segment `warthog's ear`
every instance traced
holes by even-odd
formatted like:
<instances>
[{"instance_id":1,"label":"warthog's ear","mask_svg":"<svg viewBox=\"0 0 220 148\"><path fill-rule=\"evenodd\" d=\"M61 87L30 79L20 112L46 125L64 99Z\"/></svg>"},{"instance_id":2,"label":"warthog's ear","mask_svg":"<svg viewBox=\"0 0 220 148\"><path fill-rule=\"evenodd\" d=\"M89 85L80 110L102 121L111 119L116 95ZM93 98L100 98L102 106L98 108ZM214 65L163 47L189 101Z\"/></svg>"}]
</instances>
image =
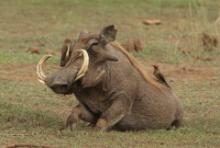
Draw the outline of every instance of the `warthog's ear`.
<instances>
[{"instance_id":1,"label":"warthog's ear","mask_svg":"<svg viewBox=\"0 0 220 148\"><path fill-rule=\"evenodd\" d=\"M70 39L66 39L65 38L64 43L61 49L61 53L60 66L65 66L66 63L69 59L70 55L72 51L70 50L71 46L70 48L71 44L71 40Z\"/></svg>"},{"instance_id":2,"label":"warthog's ear","mask_svg":"<svg viewBox=\"0 0 220 148\"><path fill-rule=\"evenodd\" d=\"M76 39L78 40L79 39L84 37L88 35L89 33L87 29L82 30L79 34L78 34Z\"/></svg>"},{"instance_id":3,"label":"warthog's ear","mask_svg":"<svg viewBox=\"0 0 220 148\"><path fill-rule=\"evenodd\" d=\"M100 34L100 44L101 42L104 46L105 45L115 40L116 38L117 30L116 30L114 25L112 25L104 27Z\"/></svg>"}]
</instances>

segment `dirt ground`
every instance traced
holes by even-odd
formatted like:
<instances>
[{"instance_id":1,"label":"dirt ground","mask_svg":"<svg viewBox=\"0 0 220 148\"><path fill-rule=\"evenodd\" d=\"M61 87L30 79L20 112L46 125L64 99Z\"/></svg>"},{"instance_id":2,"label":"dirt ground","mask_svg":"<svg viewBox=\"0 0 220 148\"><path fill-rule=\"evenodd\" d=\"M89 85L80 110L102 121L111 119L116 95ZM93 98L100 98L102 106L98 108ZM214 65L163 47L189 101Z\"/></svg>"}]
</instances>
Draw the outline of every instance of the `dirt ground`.
<instances>
[{"instance_id":1,"label":"dirt ground","mask_svg":"<svg viewBox=\"0 0 220 148\"><path fill-rule=\"evenodd\" d=\"M92 1L80 0L65 0L61 1L57 0L45 0L32 1L26 0L18 1L9 0L0 2L0 123L0 147L4 147L16 144L41 145L60 148L79 147L158 147L166 148L175 147L216 147L220 147L220 45L219 47L220 35L219 9L220 3L216 0L211 1L199 0L182 0L150 1L141 0L137 2L132 0L125 1L121 0L117 1L113 0L105 1L98 0ZM86 29L93 32L98 32L104 26L110 24L116 24L118 31L117 41L124 43L128 40L140 38L144 43L144 48L137 52L131 52L144 66L149 75L153 76L153 64L158 64L162 73L164 74L176 95L180 98L184 108L184 123L178 130L150 130L135 132L119 132L115 131L105 132L98 132L92 128L87 126L83 123L79 124L73 131L65 130L62 134L59 131L71 109L77 102L76 98L72 95L67 96L54 94L51 90L37 81L37 77L35 71L38 60L45 54L49 52L54 54L54 58L52 58L44 69L49 73L59 68L59 60L60 48L65 38L75 38L80 31ZM160 25L147 25L142 22L146 20L160 20ZM39 50L39 54L27 52L28 49Z\"/></svg>"}]
</instances>

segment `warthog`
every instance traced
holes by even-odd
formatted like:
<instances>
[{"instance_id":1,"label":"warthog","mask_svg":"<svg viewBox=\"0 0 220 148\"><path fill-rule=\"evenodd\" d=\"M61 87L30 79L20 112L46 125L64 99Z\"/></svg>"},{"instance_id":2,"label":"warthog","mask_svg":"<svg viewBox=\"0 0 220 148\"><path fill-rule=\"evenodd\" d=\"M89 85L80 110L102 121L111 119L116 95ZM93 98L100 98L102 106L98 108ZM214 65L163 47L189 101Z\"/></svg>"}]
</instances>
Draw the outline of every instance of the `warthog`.
<instances>
[{"instance_id":1,"label":"warthog","mask_svg":"<svg viewBox=\"0 0 220 148\"><path fill-rule=\"evenodd\" d=\"M56 72L46 76L42 70L42 64L51 56L44 56L37 65L37 73L40 81L45 84L57 94L70 94L74 93L79 103L73 110L68 120L71 120L72 123L77 122L78 119L94 124L96 128L102 131L113 129L118 130L131 130L154 129L168 129L174 126L178 127L182 120L183 114L181 105L177 97L173 94L171 89L153 79L147 75L137 60L121 47L119 43L112 41L115 41L117 31L113 25L104 27L99 34L84 33L79 35L77 39L73 41L69 40L65 40L62 50L61 63L62 68Z\"/></svg>"}]
</instances>

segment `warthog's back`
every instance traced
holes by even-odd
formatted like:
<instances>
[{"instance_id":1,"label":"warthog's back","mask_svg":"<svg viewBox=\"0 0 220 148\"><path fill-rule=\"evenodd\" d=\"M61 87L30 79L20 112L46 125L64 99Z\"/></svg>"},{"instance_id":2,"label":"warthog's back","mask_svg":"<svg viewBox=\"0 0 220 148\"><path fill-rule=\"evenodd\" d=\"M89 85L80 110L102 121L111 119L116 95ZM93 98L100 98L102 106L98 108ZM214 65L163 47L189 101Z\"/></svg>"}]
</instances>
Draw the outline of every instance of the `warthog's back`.
<instances>
[{"instance_id":1,"label":"warthog's back","mask_svg":"<svg viewBox=\"0 0 220 148\"><path fill-rule=\"evenodd\" d=\"M165 128L169 128L175 122L180 123L182 119L182 108L180 103L177 97L173 94L171 89L164 86L160 84L155 85L156 81L152 84L152 80L146 82L146 81L140 73L131 63L125 55L119 50L115 48L110 47L114 53L120 60L116 63L112 63L111 73L112 79L111 85L112 89L116 89L119 91L126 92L127 96L132 98L130 99L134 101L130 112L114 127L122 130L131 129L135 130L148 128L152 129Z\"/></svg>"}]
</instances>

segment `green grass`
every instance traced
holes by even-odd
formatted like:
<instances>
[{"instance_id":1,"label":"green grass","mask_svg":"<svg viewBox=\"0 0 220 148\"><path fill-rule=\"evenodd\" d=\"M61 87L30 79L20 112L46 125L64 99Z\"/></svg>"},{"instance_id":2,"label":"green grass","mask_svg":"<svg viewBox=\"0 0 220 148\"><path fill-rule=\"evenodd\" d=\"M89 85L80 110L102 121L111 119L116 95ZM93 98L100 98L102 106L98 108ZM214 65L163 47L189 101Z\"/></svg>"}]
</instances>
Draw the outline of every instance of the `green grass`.
<instances>
[{"instance_id":1,"label":"green grass","mask_svg":"<svg viewBox=\"0 0 220 148\"><path fill-rule=\"evenodd\" d=\"M35 64L39 61L42 56L42 53L41 55L33 54L28 53L24 51L9 51L4 50L0 51L0 64ZM53 63L58 63L59 61L59 57L57 56L52 56L54 57L49 60Z\"/></svg>"},{"instance_id":2,"label":"green grass","mask_svg":"<svg viewBox=\"0 0 220 148\"><path fill-rule=\"evenodd\" d=\"M203 0L125 0L95 0L91 1L81 0L9 0L0 2L0 110L0 147L5 145L19 143L27 143L60 147L161 147L165 148L176 147L220 147L220 112L219 108L220 104L220 81L219 77L220 73L220 54L219 45L214 51L205 51L201 39L201 35L205 32L220 39L220 22L216 23L220 11L219 9L220 3L216 0L209 1ZM138 132L118 132L114 131L101 133L80 123L74 131L65 130L62 134L58 131L71 109L77 102L73 96L62 96L54 94L50 89L36 81L35 66L48 47L57 54L48 63L48 69L52 69L54 65L59 63L59 51L63 41L66 38L74 38L81 30L86 29L93 32L99 32L102 27L109 24L115 24L118 29L118 41L124 41L129 38L142 38L146 44L143 52L133 54L141 59L149 68L152 63L159 63L162 67L164 72L167 76L168 80L175 79L171 84L176 93L181 99L184 109L184 124L180 129L168 131L164 130L149 130ZM161 19L162 24L158 26L146 26L141 23L143 19L154 18ZM30 47L38 47L42 51L40 55L30 54L25 51ZM200 71L180 71L181 67L185 67L189 69L202 70ZM182 50L186 50L190 52L188 55L183 55ZM211 58L211 61L201 60L203 58ZM194 57L202 58L196 60Z\"/></svg>"}]
</instances>

